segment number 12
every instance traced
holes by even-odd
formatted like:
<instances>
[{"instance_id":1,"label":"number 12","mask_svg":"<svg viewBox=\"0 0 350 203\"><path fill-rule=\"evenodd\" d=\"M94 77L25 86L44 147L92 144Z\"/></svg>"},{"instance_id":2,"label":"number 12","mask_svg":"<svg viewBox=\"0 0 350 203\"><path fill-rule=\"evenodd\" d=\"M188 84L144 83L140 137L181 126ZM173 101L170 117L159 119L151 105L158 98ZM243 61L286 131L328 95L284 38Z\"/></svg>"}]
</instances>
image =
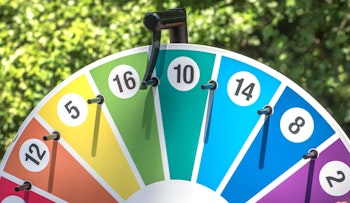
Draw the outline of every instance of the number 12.
<instances>
[{"instance_id":1,"label":"number 12","mask_svg":"<svg viewBox=\"0 0 350 203\"><path fill-rule=\"evenodd\" d=\"M35 158L29 154L27 153L25 153L26 158L25 161L31 160L31 161L37 165L39 165L41 160L43 159L46 153L46 152L44 149L43 152L40 152L39 146L35 144L31 144L29 147L29 151L32 155L33 154L35 150L36 154L35 154L39 160L39 161Z\"/></svg>"}]
</instances>

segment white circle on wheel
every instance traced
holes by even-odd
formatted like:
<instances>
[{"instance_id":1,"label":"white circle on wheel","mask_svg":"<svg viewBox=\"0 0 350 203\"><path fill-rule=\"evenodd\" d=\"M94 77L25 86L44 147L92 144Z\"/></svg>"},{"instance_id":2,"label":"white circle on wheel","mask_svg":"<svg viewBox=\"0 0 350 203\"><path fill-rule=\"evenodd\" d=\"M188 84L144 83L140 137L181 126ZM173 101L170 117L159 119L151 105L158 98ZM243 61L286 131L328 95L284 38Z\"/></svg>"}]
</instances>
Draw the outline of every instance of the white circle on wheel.
<instances>
[{"instance_id":1,"label":"white circle on wheel","mask_svg":"<svg viewBox=\"0 0 350 203\"><path fill-rule=\"evenodd\" d=\"M66 125L71 127L75 127L81 125L86 119L88 114L88 110L87 103L85 99L79 95L74 93L70 93L65 95L59 100L57 108L57 113L60 120Z\"/></svg>"},{"instance_id":2,"label":"white circle on wheel","mask_svg":"<svg viewBox=\"0 0 350 203\"><path fill-rule=\"evenodd\" d=\"M305 141L309 139L313 133L314 129L314 121L310 113L303 109L298 107L294 107L287 110L282 116L280 122L280 128L283 135L286 139L292 142L296 143L300 143Z\"/></svg>"},{"instance_id":3,"label":"white circle on wheel","mask_svg":"<svg viewBox=\"0 0 350 203\"><path fill-rule=\"evenodd\" d=\"M13 195L11 195L7 197L2 200L1 203L25 203L25 201L20 197Z\"/></svg>"},{"instance_id":4,"label":"white circle on wheel","mask_svg":"<svg viewBox=\"0 0 350 203\"><path fill-rule=\"evenodd\" d=\"M108 79L108 84L110 89L115 96L122 99L127 99L133 97L137 92L139 88L140 84L140 79L138 74L136 70L132 67L128 65L120 65L116 67L110 72Z\"/></svg>"},{"instance_id":5,"label":"white circle on wheel","mask_svg":"<svg viewBox=\"0 0 350 203\"><path fill-rule=\"evenodd\" d=\"M169 64L167 73L168 79L171 85L176 89L182 91L188 91L194 88L197 84L199 80L200 76L200 71L198 66L196 62L192 59L188 57L180 57L176 58Z\"/></svg>"},{"instance_id":6,"label":"white circle on wheel","mask_svg":"<svg viewBox=\"0 0 350 203\"><path fill-rule=\"evenodd\" d=\"M46 168L48 164L50 159L50 155L49 150L45 143L38 139L29 139L22 144L19 151L19 156L21 164L29 171L34 172L39 172Z\"/></svg>"},{"instance_id":7,"label":"white circle on wheel","mask_svg":"<svg viewBox=\"0 0 350 203\"><path fill-rule=\"evenodd\" d=\"M335 196L341 196L347 194L350 190L350 169L348 165L340 161L330 161L322 167L322 168L319 175L319 181L321 186L324 191L330 195Z\"/></svg>"},{"instance_id":8,"label":"white circle on wheel","mask_svg":"<svg viewBox=\"0 0 350 203\"><path fill-rule=\"evenodd\" d=\"M249 106L255 103L259 97L261 89L260 84L258 80L254 75L250 73L245 71L241 71L236 73L232 75L228 82L227 87L227 92L232 102L240 106Z\"/></svg>"},{"instance_id":9,"label":"white circle on wheel","mask_svg":"<svg viewBox=\"0 0 350 203\"><path fill-rule=\"evenodd\" d=\"M196 202L205 203L227 203L227 201L217 193L210 189L202 185L187 181L181 180L172 180L170 181L162 181L151 184L140 190L132 195L126 202L127 203L177 203L181 202L192 203Z\"/></svg>"}]
</instances>

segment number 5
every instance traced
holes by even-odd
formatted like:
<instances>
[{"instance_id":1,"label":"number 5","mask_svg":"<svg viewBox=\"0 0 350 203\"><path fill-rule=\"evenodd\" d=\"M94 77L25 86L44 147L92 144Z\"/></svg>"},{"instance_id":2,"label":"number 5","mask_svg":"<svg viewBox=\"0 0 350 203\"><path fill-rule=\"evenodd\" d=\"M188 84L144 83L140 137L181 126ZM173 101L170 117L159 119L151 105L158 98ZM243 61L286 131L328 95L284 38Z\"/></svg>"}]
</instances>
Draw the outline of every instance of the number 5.
<instances>
[{"instance_id":1,"label":"number 5","mask_svg":"<svg viewBox=\"0 0 350 203\"><path fill-rule=\"evenodd\" d=\"M71 99L69 102L64 105L69 114L71 114L74 110L75 114L69 116L71 116L71 118L76 119L79 117L80 113L77 107L73 105L74 106L69 107L72 103Z\"/></svg>"}]
</instances>

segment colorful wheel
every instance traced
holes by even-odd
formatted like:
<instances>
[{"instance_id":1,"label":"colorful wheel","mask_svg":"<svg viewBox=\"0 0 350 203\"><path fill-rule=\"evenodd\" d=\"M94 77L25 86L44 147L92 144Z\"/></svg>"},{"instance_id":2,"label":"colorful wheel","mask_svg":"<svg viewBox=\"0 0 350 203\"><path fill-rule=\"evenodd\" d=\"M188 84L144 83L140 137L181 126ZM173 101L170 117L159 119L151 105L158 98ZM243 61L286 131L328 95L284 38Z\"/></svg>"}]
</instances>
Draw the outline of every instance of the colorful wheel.
<instances>
[{"instance_id":1,"label":"colorful wheel","mask_svg":"<svg viewBox=\"0 0 350 203\"><path fill-rule=\"evenodd\" d=\"M27 117L5 155L0 167L0 199L1 203L16 202L123 202L129 203L216 202L333 202L350 198L350 143L343 131L325 110L305 91L285 77L272 69L256 61L235 53L211 47L186 44L162 45L153 75L159 79L158 86L149 87L145 90L139 90L140 82L145 70L150 47L142 47L115 54L94 62L72 75L50 92Z\"/></svg>"}]
</instances>

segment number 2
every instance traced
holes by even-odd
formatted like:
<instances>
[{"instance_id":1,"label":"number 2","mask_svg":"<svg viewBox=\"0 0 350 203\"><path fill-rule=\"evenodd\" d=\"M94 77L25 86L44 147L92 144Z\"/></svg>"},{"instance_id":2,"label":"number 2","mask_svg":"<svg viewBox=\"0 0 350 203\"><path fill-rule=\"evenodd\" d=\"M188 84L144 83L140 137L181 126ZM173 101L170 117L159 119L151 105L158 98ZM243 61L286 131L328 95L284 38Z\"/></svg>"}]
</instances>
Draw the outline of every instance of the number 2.
<instances>
[{"instance_id":1,"label":"number 2","mask_svg":"<svg viewBox=\"0 0 350 203\"><path fill-rule=\"evenodd\" d=\"M330 187L333 187L333 185L332 181L334 181L339 183L344 181L345 179L345 174L341 171L337 171L337 174L341 176L338 178L336 178L331 176L327 176L326 179Z\"/></svg>"}]
</instances>

